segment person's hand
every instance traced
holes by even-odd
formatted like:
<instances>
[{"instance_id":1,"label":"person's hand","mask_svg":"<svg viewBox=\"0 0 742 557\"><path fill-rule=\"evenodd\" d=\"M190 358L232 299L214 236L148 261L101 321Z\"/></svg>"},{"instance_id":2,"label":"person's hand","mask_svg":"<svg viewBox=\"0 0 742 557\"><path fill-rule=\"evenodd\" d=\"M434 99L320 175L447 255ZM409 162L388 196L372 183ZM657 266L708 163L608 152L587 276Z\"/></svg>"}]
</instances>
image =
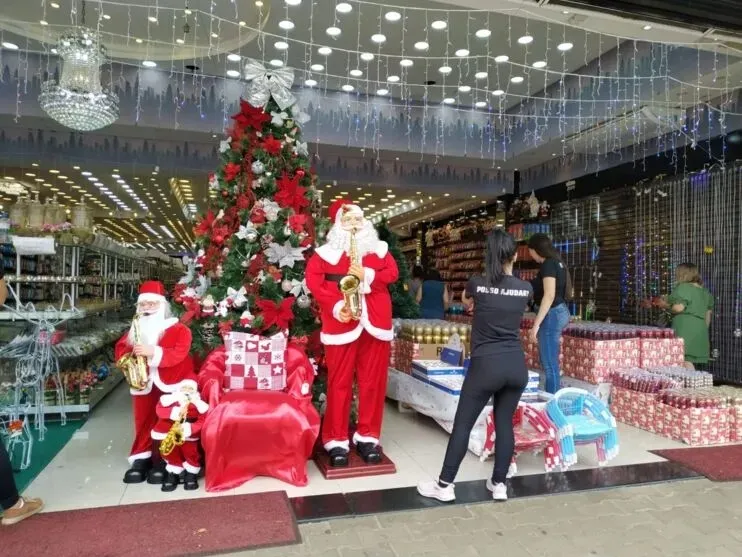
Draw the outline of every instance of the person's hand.
<instances>
[{"instance_id":1,"label":"person's hand","mask_svg":"<svg viewBox=\"0 0 742 557\"><path fill-rule=\"evenodd\" d=\"M137 345L133 347L133 352L135 356L141 356L145 357L150 358L154 355L155 350L153 346L143 345Z\"/></svg>"},{"instance_id":2,"label":"person's hand","mask_svg":"<svg viewBox=\"0 0 742 557\"><path fill-rule=\"evenodd\" d=\"M362 282L365 278L365 272L362 266L356 265L351 265L349 269L349 274L358 277Z\"/></svg>"},{"instance_id":3,"label":"person's hand","mask_svg":"<svg viewBox=\"0 0 742 557\"><path fill-rule=\"evenodd\" d=\"M528 336L529 340L533 342L538 342L538 338L539 326L535 325L530 329Z\"/></svg>"},{"instance_id":4,"label":"person's hand","mask_svg":"<svg viewBox=\"0 0 742 557\"><path fill-rule=\"evenodd\" d=\"M342 323L346 323L350 322L352 318L352 314L350 308L349 309L347 305L340 310L338 320Z\"/></svg>"},{"instance_id":5,"label":"person's hand","mask_svg":"<svg viewBox=\"0 0 742 557\"><path fill-rule=\"evenodd\" d=\"M667 309L671 306L665 297L658 297L654 299L654 305L659 308L665 310Z\"/></svg>"}]
</instances>

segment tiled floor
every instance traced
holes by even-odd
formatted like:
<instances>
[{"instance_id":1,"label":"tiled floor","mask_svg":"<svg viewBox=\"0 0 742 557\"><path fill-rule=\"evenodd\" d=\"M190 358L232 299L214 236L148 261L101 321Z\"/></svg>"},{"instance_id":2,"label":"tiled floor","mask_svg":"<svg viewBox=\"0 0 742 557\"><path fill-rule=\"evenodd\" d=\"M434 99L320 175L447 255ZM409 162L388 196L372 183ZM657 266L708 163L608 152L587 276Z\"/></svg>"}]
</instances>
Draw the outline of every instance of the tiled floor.
<instances>
[{"instance_id":1,"label":"tiled floor","mask_svg":"<svg viewBox=\"0 0 742 557\"><path fill-rule=\"evenodd\" d=\"M48 511L171 500L177 498L240 494L283 489L291 497L342 492L346 493L413 486L420 480L438 475L448 436L434 421L418 415L398 412L395 405L389 403L385 417L383 439L385 450L397 466L398 472L394 475L331 481L324 480L317 469L310 463L310 484L304 488L297 488L269 478L258 478L236 489L218 494L206 493L204 489L194 492L163 493L156 487L144 484L127 486L120 481L127 466L126 460L132 436L130 396L123 384L97 407L86 424L78 431L70 442L29 487L28 493L45 498ZM678 447L678 443L626 426L620 426L621 454L609 465L624 465L660 461L648 450ZM491 473L492 460L482 463L475 455L467 454L457 481L483 479ZM543 460L541 456L526 454L519 457L519 475L543 474ZM580 448L580 464L572 469L597 467L594 449Z\"/></svg>"}]
</instances>

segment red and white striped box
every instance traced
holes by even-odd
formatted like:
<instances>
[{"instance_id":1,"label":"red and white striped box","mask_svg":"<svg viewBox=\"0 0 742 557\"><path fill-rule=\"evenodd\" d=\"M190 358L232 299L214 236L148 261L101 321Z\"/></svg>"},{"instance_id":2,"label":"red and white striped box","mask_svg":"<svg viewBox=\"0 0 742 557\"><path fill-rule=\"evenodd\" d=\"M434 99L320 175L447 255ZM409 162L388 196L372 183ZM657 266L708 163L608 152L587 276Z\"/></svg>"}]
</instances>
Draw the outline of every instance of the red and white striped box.
<instances>
[{"instance_id":1,"label":"red and white striped box","mask_svg":"<svg viewBox=\"0 0 742 557\"><path fill-rule=\"evenodd\" d=\"M287 345L287 337L283 332L270 337L232 331L224 335L226 358L226 366L223 387L230 390L266 390L279 391L286 389L286 372L284 362L284 358Z\"/></svg>"}]
</instances>

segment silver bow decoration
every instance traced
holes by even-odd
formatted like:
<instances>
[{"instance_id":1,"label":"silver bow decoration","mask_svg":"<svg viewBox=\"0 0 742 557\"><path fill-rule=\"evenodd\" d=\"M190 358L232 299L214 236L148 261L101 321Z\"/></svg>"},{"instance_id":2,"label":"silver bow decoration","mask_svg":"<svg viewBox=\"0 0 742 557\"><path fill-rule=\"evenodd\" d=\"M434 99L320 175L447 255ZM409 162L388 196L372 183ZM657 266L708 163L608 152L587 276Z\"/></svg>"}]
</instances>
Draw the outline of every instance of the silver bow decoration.
<instances>
[{"instance_id":1,"label":"silver bow decoration","mask_svg":"<svg viewBox=\"0 0 742 557\"><path fill-rule=\"evenodd\" d=\"M227 300L231 303L233 307L238 308L244 306L247 301L246 293L246 289L244 286L237 290L233 289L232 287L228 287L227 292Z\"/></svg>"},{"instance_id":2,"label":"silver bow decoration","mask_svg":"<svg viewBox=\"0 0 742 557\"><path fill-rule=\"evenodd\" d=\"M258 61L248 58L244 68L244 79L249 82L244 98L254 107L265 107L272 96L281 110L285 110L296 103L296 99L290 91L294 81L294 70L289 68L280 68L268 70Z\"/></svg>"}]
</instances>

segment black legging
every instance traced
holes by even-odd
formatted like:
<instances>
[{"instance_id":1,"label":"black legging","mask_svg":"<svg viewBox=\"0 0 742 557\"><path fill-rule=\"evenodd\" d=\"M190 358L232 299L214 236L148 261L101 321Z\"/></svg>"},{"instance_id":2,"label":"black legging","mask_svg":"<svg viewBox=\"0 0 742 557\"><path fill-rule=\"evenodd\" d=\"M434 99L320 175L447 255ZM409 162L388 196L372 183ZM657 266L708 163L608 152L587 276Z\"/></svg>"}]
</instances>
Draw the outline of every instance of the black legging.
<instances>
[{"instance_id":1,"label":"black legging","mask_svg":"<svg viewBox=\"0 0 742 557\"><path fill-rule=\"evenodd\" d=\"M11 508L18 503L19 496L14 479L12 467L7 451L2 441L0 439L0 508L6 510Z\"/></svg>"},{"instance_id":2,"label":"black legging","mask_svg":"<svg viewBox=\"0 0 742 557\"><path fill-rule=\"evenodd\" d=\"M439 480L445 483L453 483L461 463L467 451L471 432L479 416L491 397L493 398L496 434L495 445L495 461L492 480L495 484L505 482L510 463L514 452L514 443L513 418L522 394L528 382L528 372L523 352L514 352L495 356L473 357L461 391L452 431Z\"/></svg>"}]
</instances>

